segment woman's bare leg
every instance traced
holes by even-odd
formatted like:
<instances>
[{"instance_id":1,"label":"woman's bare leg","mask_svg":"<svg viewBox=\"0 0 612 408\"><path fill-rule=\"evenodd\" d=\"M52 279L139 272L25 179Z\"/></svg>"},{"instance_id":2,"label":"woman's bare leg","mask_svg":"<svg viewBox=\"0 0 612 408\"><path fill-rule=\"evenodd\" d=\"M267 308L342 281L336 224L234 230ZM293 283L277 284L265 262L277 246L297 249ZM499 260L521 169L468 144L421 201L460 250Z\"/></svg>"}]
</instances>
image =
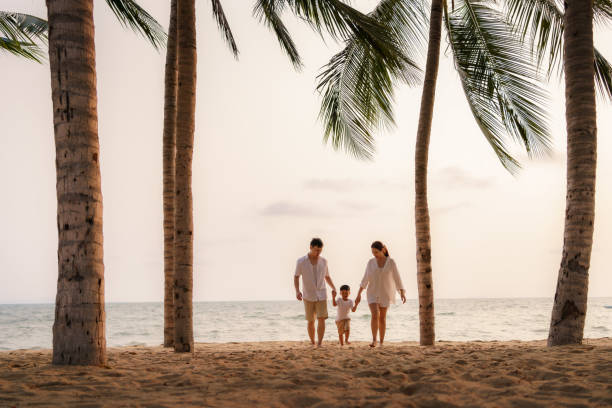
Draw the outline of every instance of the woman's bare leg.
<instances>
[{"instance_id":1,"label":"woman's bare leg","mask_svg":"<svg viewBox=\"0 0 612 408\"><path fill-rule=\"evenodd\" d=\"M379 307L379 315L378 324L380 336L380 345L382 346L384 340L386 329L386 316L388 308L389 307Z\"/></svg>"},{"instance_id":2,"label":"woman's bare leg","mask_svg":"<svg viewBox=\"0 0 612 408\"><path fill-rule=\"evenodd\" d=\"M375 347L376 345L376 341L378 332L379 316L379 308L377 303L372 303L368 305L371 311L371 328L373 341L370 345L371 347Z\"/></svg>"},{"instance_id":3,"label":"woman's bare leg","mask_svg":"<svg viewBox=\"0 0 612 408\"><path fill-rule=\"evenodd\" d=\"M345 344L348 344L346 345L350 344L349 339L348 341L349 337L350 331L351 330L345 332Z\"/></svg>"}]
</instances>

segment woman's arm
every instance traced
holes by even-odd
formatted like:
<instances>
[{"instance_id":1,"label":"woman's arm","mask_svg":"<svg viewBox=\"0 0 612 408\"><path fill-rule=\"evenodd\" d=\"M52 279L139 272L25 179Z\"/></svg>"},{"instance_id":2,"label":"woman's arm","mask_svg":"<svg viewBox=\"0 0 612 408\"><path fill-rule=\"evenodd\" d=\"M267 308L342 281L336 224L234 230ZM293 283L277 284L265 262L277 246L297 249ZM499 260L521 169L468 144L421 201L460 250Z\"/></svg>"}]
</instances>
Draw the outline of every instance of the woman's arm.
<instances>
[{"instance_id":1,"label":"woman's arm","mask_svg":"<svg viewBox=\"0 0 612 408\"><path fill-rule=\"evenodd\" d=\"M406 301L405 291L400 275L394 260L392 266L392 274L396 287L399 290L402 301L404 304Z\"/></svg>"}]
</instances>

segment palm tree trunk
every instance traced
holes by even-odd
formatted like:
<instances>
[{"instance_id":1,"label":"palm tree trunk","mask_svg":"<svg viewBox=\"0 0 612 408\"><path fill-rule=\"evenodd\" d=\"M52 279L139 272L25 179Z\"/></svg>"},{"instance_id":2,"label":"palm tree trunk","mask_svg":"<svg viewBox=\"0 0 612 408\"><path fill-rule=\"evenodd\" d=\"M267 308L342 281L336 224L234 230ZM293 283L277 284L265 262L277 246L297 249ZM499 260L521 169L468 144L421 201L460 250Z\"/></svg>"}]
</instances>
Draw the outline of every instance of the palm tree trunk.
<instances>
[{"instance_id":1,"label":"palm tree trunk","mask_svg":"<svg viewBox=\"0 0 612 408\"><path fill-rule=\"evenodd\" d=\"M419 300L420 345L432 345L435 339L434 318L434 305L432 276L430 222L427 197L427 177L428 153L435 97L435 91L439 62L442 21L442 0L432 0L429 36L425 75L421 104L415 151L415 207L417 276Z\"/></svg>"},{"instance_id":2,"label":"palm tree trunk","mask_svg":"<svg viewBox=\"0 0 612 408\"><path fill-rule=\"evenodd\" d=\"M175 214L175 271L174 290L175 330L174 347L177 352L193 352L193 307L192 303L193 275L193 216L191 183L192 179L192 162L195 121L196 69L197 58L196 51L195 0L178 0L177 16L178 50L178 82L177 105L176 159Z\"/></svg>"},{"instance_id":3,"label":"palm tree trunk","mask_svg":"<svg viewBox=\"0 0 612 408\"><path fill-rule=\"evenodd\" d=\"M548 345L578 344L582 342L587 303L588 280L594 225L596 165L596 106L594 78L593 18L592 1L578 0L567 0L565 4L564 29L564 60L566 99L567 143L567 182L566 211L563 250L549 332Z\"/></svg>"},{"instance_id":4,"label":"palm tree trunk","mask_svg":"<svg viewBox=\"0 0 612 408\"><path fill-rule=\"evenodd\" d=\"M97 106L93 10L93 0L47 0L49 31L49 49L56 156L58 247L58 278L55 317L53 328L53 364L90 365L102 365L106 363L102 205L97 118Z\"/></svg>"},{"instance_id":5,"label":"palm tree trunk","mask_svg":"<svg viewBox=\"0 0 612 408\"><path fill-rule=\"evenodd\" d=\"M165 283L164 304L164 347L174 347L174 309L173 305L174 261L174 231L175 227L174 218L175 214L174 205L175 171L176 136L177 73L177 51L176 0L171 0L171 8L168 39L165 70L164 128L163 133L163 201L164 253L164 279Z\"/></svg>"}]
</instances>

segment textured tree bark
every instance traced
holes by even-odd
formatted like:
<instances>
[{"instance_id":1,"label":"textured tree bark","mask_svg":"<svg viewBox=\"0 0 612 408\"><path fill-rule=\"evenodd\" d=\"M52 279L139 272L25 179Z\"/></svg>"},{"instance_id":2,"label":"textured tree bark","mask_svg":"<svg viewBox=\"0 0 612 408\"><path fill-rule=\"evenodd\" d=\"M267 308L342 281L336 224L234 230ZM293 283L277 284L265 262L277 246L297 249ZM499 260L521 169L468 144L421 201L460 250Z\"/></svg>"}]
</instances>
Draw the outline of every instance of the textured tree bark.
<instances>
[{"instance_id":1,"label":"textured tree bark","mask_svg":"<svg viewBox=\"0 0 612 408\"><path fill-rule=\"evenodd\" d=\"M564 62L566 97L567 155L567 180L566 211L563 250L552 314L548 340L548 346L568 344L581 344L587 305L588 275L593 238L595 205L596 160L596 104L594 80L593 13L593 0L566 0L564 22Z\"/></svg>"},{"instance_id":2,"label":"textured tree bark","mask_svg":"<svg viewBox=\"0 0 612 408\"><path fill-rule=\"evenodd\" d=\"M177 0L178 67L177 120L176 147L175 212L175 268L174 291L175 325L174 349L178 352L193 352L193 308L192 304L193 274L193 218L191 181L192 183L192 162L195 120L196 70L197 58L196 51L195 0Z\"/></svg>"},{"instance_id":3,"label":"textured tree bark","mask_svg":"<svg viewBox=\"0 0 612 408\"><path fill-rule=\"evenodd\" d=\"M164 218L163 222L164 234L164 280L165 284L164 305L164 347L174 347L174 309L173 305L174 261L174 234L175 224L174 219L175 215L174 204L175 174L176 135L177 73L177 28L176 21L177 9L176 0L171 0L171 8L167 49L165 71L164 125L163 136L163 208Z\"/></svg>"},{"instance_id":4,"label":"textured tree bark","mask_svg":"<svg viewBox=\"0 0 612 408\"><path fill-rule=\"evenodd\" d=\"M421 102L415 152L415 210L417 277L419 300L420 345L433 345L435 338L434 305L431 255L430 219L429 215L427 193L427 179L428 153L435 98L435 90L438 72L442 21L442 0L433 0L431 8L429 38L424 83Z\"/></svg>"},{"instance_id":5,"label":"textured tree bark","mask_svg":"<svg viewBox=\"0 0 612 408\"><path fill-rule=\"evenodd\" d=\"M53 364L92 365L102 365L106 363L102 205L97 118L97 104L93 12L93 0L47 0L49 31L49 50L56 157L56 172L58 243L58 278L53 339Z\"/></svg>"}]
</instances>

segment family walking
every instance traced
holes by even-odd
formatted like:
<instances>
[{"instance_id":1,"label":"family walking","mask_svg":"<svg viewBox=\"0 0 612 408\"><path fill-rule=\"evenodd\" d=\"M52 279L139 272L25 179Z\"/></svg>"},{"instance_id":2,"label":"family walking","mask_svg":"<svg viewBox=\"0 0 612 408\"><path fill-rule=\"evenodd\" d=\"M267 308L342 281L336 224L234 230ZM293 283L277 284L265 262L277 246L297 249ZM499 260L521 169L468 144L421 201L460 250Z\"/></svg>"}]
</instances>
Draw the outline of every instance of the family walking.
<instances>
[{"instance_id":1,"label":"family walking","mask_svg":"<svg viewBox=\"0 0 612 408\"><path fill-rule=\"evenodd\" d=\"M317 338L316 345L321 346L325 331L325 321L328 317L327 304L327 291L326 282L332 288L332 303L337 309L336 323L340 345L349 344L350 324L350 311L354 312L361 301L362 290L366 290L367 301L371 312L372 347L376 347L378 337L383 345L386 329L386 317L388 308L391 303L395 303L395 291L399 291L403 304L406 300L405 291L395 261L390 257L387 248L379 241L372 242L371 249L374 258L369 260L355 300L349 299L350 288L347 284L340 287L340 296L336 297L337 291L329 273L326 259L320 256L323 248L323 241L318 238L313 238L310 243L310 250L308 254L298 259L294 276L294 284L297 299L304 302L305 316L307 323L307 330L311 343L315 345L315 319L317 323L316 332ZM300 291L300 275L302 279L302 291Z\"/></svg>"}]
</instances>

